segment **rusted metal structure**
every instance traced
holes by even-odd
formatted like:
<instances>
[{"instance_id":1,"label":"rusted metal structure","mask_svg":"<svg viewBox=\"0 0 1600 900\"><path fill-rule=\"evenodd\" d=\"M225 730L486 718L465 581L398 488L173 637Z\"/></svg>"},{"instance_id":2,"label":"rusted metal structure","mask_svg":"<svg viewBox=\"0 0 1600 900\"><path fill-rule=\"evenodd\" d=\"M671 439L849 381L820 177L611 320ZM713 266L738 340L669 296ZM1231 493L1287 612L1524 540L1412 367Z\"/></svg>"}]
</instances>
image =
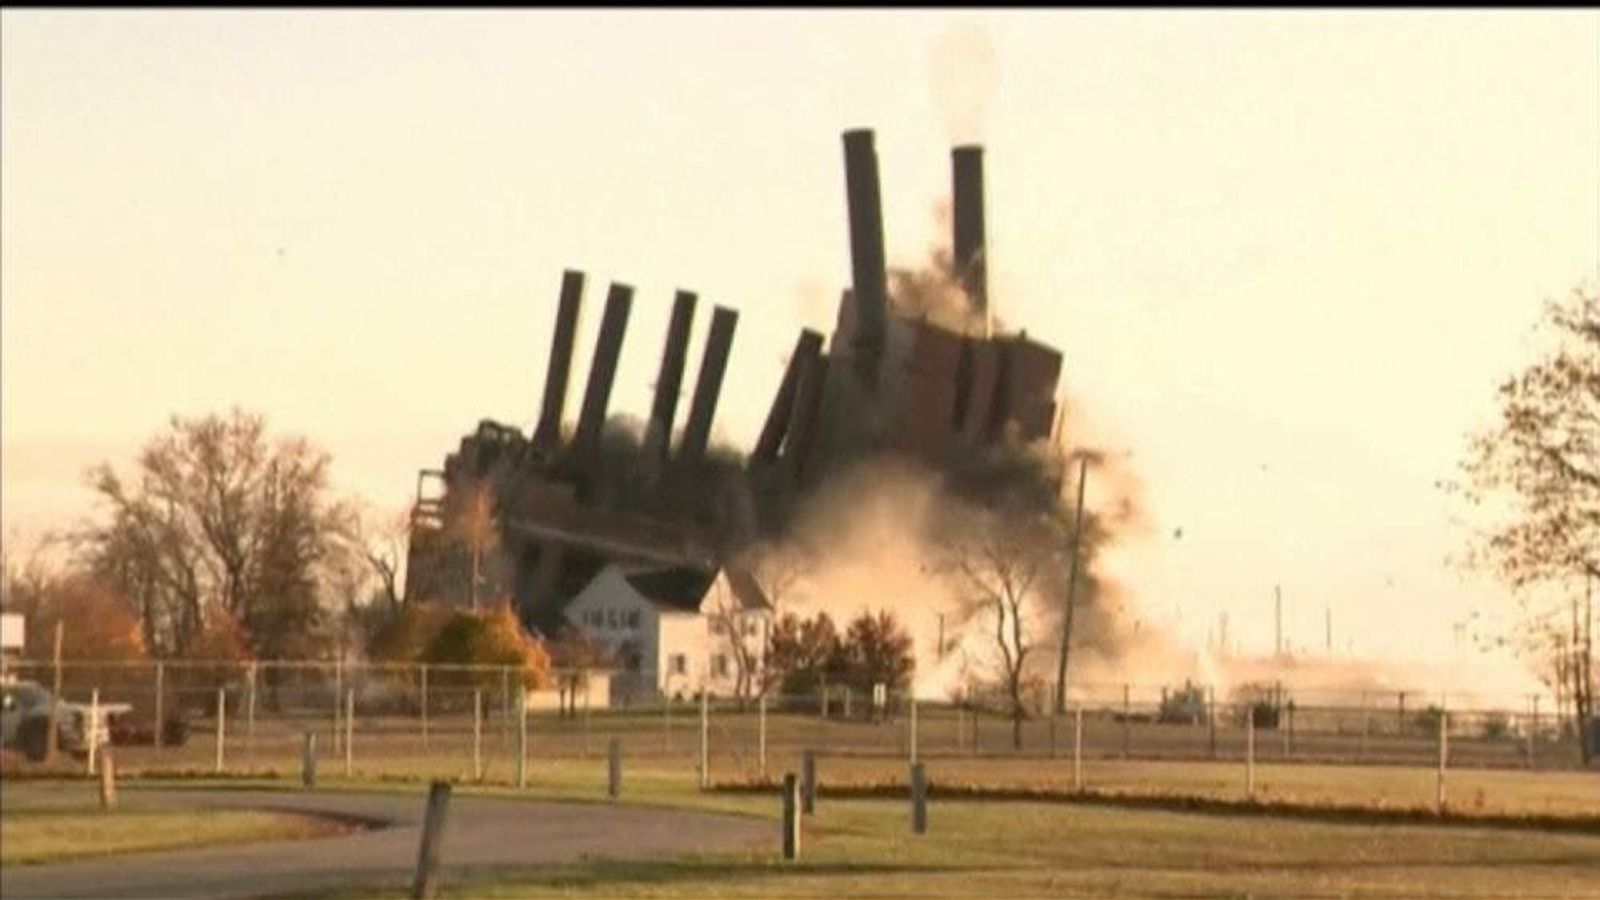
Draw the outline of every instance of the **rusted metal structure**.
<instances>
[{"instance_id":1,"label":"rusted metal structure","mask_svg":"<svg viewBox=\"0 0 1600 900\"><path fill-rule=\"evenodd\" d=\"M738 321L736 310L715 306L684 426L674 448L673 431L698 296L683 289L675 294L649 418L631 446L607 429L607 413L634 293L629 285L613 282L609 291L579 416L570 440L562 434L562 419L585 277L573 269L563 273L541 412L529 438L517 428L483 420L438 470L423 470L412 517L407 596L464 603L468 567L454 526L475 490L492 493L500 535L478 595L513 599L525 623L548 634L563 624L562 607L608 562L709 569L730 548L719 506L731 492L750 497L776 484L799 496L860 452L918 455L936 464L952 455L998 442L1027 442L1050 437L1062 354L1019 333L994 333L987 284L982 147L964 146L952 150L953 276L967 305L955 327L892 295L886 263L878 161L871 130L844 132L845 193L852 281L843 294L831 338L806 328L799 333L756 444L736 467L708 447Z\"/></svg>"}]
</instances>

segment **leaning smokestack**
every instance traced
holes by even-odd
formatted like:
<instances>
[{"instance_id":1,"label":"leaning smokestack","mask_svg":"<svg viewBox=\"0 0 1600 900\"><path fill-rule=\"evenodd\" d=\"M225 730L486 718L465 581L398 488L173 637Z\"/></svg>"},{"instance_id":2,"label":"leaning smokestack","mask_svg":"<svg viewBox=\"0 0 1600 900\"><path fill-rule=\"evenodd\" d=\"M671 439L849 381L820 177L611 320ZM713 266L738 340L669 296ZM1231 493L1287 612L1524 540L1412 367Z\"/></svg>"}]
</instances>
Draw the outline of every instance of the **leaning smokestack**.
<instances>
[{"instance_id":1,"label":"leaning smokestack","mask_svg":"<svg viewBox=\"0 0 1600 900\"><path fill-rule=\"evenodd\" d=\"M679 460L689 466L697 465L703 457L709 438L710 430L727 364L738 316L736 311L718 305L714 310L690 411L679 451Z\"/></svg>"},{"instance_id":2,"label":"leaning smokestack","mask_svg":"<svg viewBox=\"0 0 1600 900\"><path fill-rule=\"evenodd\" d=\"M972 309L982 317L987 311L986 255L983 165L983 147L976 145L954 147L952 155L953 197L953 261L956 275L964 290Z\"/></svg>"},{"instance_id":3,"label":"leaning smokestack","mask_svg":"<svg viewBox=\"0 0 1600 900\"><path fill-rule=\"evenodd\" d=\"M531 441L536 449L546 451L555 449L560 443L560 431L584 284L584 273L569 269L564 271L541 412Z\"/></svg>"},{"instance_id":4,"label":"leaning smokestack","mask_svg":"<svg viewBox=\"0 0 1600 900\"><path fill-rule=\"evenodd\" d=\"M580 459L589 459L599 448L599 441L606 414L630 310L633 291L631 286L613 282L609 290L573 446Z\"/></svg>"},{"instance_id":5,"label":"leaning smokestack","mask_svg":"<svg viewBox=\"0 0 1600 900\"><path fill-rule=\"evenodd\" d=\"M664 460L669 446L685 363L690 332L697 296L691 292L679 290L675 296L668 333L657 381L651 416L645 440L647 458L653 461Z\"/></svg>"},{"instance_id":6,"label":"leaning smokestack","mask_svg":"<svg viewBox=\"0 0 1600 900\"><path fill-rule=\"evenodd\" d=\"M854 352L859 376L869 390L875 390L886 341L888 292L879 175L873 132L868 129L856 129L843 133L856 327Z\"/></svg>"},{"instance_id":7,"label":"leaning smokestack","mask_svg":"<svg viewBox=\"0 0 1600 900\"><path fill-rule=\"evenodd\" d=\"M777 394L751 457L751 465L765 465L774 461L789 429L792 409L802 374L820 351L823 339L821 334L810 329L803 329L796 343Z\"/></svg>"},{"instance_id":8,"label":"leaning smokestack","mask_svg":"<svg viewBox=\"0 0 1600 900\"><path fill-rule=\"evenodd\" d=\"M825 355L812 355L805 360L798 378L798 384L792 410L792 416L785 452L785 458L796 484L803 484L810 467L826 381L829 358Z\"/></svg>"}]
</instances>

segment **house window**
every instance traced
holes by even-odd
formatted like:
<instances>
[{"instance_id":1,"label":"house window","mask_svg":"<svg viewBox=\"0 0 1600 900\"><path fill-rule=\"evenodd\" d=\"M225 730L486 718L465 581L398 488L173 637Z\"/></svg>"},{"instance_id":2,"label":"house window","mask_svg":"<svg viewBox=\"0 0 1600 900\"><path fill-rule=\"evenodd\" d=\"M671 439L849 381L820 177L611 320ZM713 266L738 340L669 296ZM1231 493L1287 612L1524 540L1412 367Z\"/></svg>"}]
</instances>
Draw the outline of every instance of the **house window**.
<instances>
[{"instance_id":1,"label":"house window","mask_svg":"<svg viewBox=\"0 0 1600 900\"><path fill-rule=\"evenodd\" d=\"M687 674L687 659L685 654L672 654L669 658L669 667L672 674L679 675L683 675Z\"/></svg>"},{"instance_id":2,"label":"house window","mask_svg":"<svg viewBox=\"0 0 1600 900\"><path fill-rule=\"evenodd\" d=\"M633 610L626 613L626 626L630 629L638 630L640 624L640 612L637 610Z\"/></svg>"},{"instance_id":3,"label":"house window","mask_svg":"<svg viewBox=\"0 0 1600 900\"><path fill-rule=\"evenodd\" d=\"M727 677L728 673L728 660L726 655L720 653L713 656L712 661L712 669L714 677Z\"/></svg>"},{"instance_id":4,"label":"house window","mask_svg":"<svg viewBox=\"0 0 1600 900\"><path fill-rule=\"evenodd\" d=\"M607 628L616 629L618 624L617 619L617 610L613 609L606 609Z\"/></svg>"}]
</instances>

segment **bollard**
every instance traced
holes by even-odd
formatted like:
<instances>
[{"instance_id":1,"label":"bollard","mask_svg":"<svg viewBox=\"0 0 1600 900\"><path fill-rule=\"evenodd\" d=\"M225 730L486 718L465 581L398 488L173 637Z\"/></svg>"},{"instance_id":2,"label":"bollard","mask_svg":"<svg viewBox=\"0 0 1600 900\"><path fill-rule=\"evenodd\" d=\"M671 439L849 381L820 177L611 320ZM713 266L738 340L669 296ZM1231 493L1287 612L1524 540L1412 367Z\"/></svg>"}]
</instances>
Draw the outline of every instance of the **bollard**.
<instances>
[{"instance_id":1,"label":"bollard","mask_svg":"<svg viewBox=\"0 0 1600 900\"><path fill-rule=\"evenodd\" d=\"M96 773L96 759L99 748L100 731L99 692L98 687L91 690L90 713L86 738L87 749L86 758L86 774L92 776Z\"/></svg>"},{"instance_id":2,"label":"bollard","mask_svg":"<svg viewBox=\"0 0 1600 900\"><path fill-rule=\"evenodd\" d=\"M709 693L703 689L701 693L700 716L699 757L699 786L702 791L708 790L710 786L709 771Z\"/></svg>"},{"instance_id":3,"label":"bollard","mask_svg":"<svg viewBox=\"0 0 1600 900\"><path fill-rule=\"evenodd\" d=\"M918 745L919 716L917 700L914 696L909 699L910 706L909 711L909 758L912 763L917 763L919 758Z\"/></svg>"},{"instance_id":4,"label":"bollard","mask_svg":"<svg viewBox=\"0 0 1600 900\"><path fill-rule=\"evenodd\" d=\"M1083 711L1081 705L1075 708L1074 723L1074 745L1073 754L1074 790L1080 793L1083 789L1082 764L1083 723Z\"/></svg>"},{"instance_id":5,"label":"bollard","mask_svg":"<svg viewBox=\"0 0 1600 900\"><path fill-rule=\"evenodd\" d=\"M796 775L791 772L784 775L782 804L783 808L782 823L782 851L785 861L798 859L800 852L800 815L798 799L799 790Z\"/></svg>"},{"instance_id":6,"label":"bollard","mask_svg":"<svg viewBox=\"0 0 1600 900\"><path fill-rule=\"evenodd\" d=\"M817 791L815 757L815 750L808 749L803 752L802 767L801 796L801 812L806 815L813 815L815 811L815 803Z\"/></svg>"},{"instance_id":7,"label":"bollard","mask_svg":"<svg viewBox=\"0 0 1600 900\"><path fill-rule=\"evenodd\" d=\"M1122 744L1122 759L1129 759L1131 715L1129 686L1124 683L1123 690Z\"/></svg>"},{"instance_id":8,"label":"bollard","mask_svg":"<svg viewBox=\"0 0 1600 900\"><path fill-rule=\"evenodd\" d=\"M344 754L344 772L346 779L353 776L354 690L348 689L345 696L345 706L344 723L345 729L343 746Z\"/></svg>"},{"instance_id":9,"label":"bollard","mask_svg":"<svg viewBox=\"0 0 1600 900\"><path fill-rule=\"evenodd\" d=\"M920 762L913 762L910 769L911 819L911 829L914 834L925 834L927 830L927 787L924 765Z\"/></svg>"},{"instance_id":10,"label":"bollard","mask_svg":"<svg viewBox=\"0 0 1600 900\"><path fill-rule=\"evenodd\" d=\"M1246 727L1246 795L1248 800L1254 800L1255 775L1254 771L1255 737L1254 721L1255 715L1255 704L1251 703L1248 708Z\"/></svg>"},{"instance_id":11,"label":"bollard","mask_svg":"<svg viewBox=\"0 0 1600 900\"><path fill-rule=\"evenodd\" d=\"M758 775L764 782L767 772L767 697L763 694L758 700Z\"/></svg>"},{"instance_id":12,"label":"bollard","mask_svg":"<svg viewBox=\"0 0 1600 900\"><path fill-rule=\"evenodd\" d=\"M614 737L609 740L608 753L608 799L614 803L619 797L622 783L622 758L621 743L619 738Z\"/></svg>"},{"instance_id":13,"label":"bollard","mask_svg":"<svg viewBox=\"0 0 1600 900\"><path fill-rule=\"evenodd\" d=\"M1438 743L1438 761L1436 791L1436 809L1439 814L1444 814L1446 799L1445 780L1448 752L1448 712L1441 710L1439 722Z\"/></svg>"},{"instance_id":14,"label":"bollard","mask_svg":"<svg viewBox=\"0 0 1600 900\"><path fill-rule=\"evenodd\" d=\"M302 767L302 784L304 789L314 789L316 781L316 732L306 731L303 736L301 761Z\"/></svg>"},{"instance_id":15,"label":"bollard","mask_svg":"<svg viewBox=\"0 0 1600 900\"><path fill-rule=\"evenodd\" d=\"M158 752L164 748L165 740L164 695L164 663L157 661L156 668L154 709L155 707L154 744L155 748Z\"/></svg>"},{"instance_id":16,"label":"bollard","mask_svg":"<svg viewBox=\"0 0 1600 900\"><path fill-rule=\"evenodd\" d=\"M516 747L517 757L515 769L516 784L519 789L525 788L527 784L527 759L528 725L526 694L525 686L518 694L515 702L518 721L517 742Z\"/></svg>"},{"instance_id":17,"label":"bollard","mask_svg":"<svg viewBox=\"0 0 1600 900\"><path fill-rule=\"evenodd\" d=\"M225 767L225 689L219 688L217 692L215 736L215 755L214 764L215 772L222 773Z\"/></svg>"},{"instance_id":18,"label":"bollard","mask_svg":"<svg viewBox=\"0 0 1600 900\"><path fill-rule=\"evenodd\" d=\"M102 809L113 809L117 804L114 756L109 747L102 755L99 765L99 793L100 805Z\"/></svg>"},{"instance_id":19,"label":"bollard","mask_svg":"<svg viewBox=\"0 0 1600 900\"><path fill-rule=\"evenodd\" d=\"M436 874L448 815L451 786L447 781L433 781L429 791L412 894L412 898L432 898L436 888Z\"/></svg>"},{"instance_id":20,"label":"bollard","mask_svg":"<svg viewBox=\"0 0 1600 900\"><path fill-rule=\"evenodd\" d=\"M482 761L482 689L475 689L473 695L473 741L472 746L473 768L473 780L481 780L483 776Z\"/></svg>"}]
</instances>

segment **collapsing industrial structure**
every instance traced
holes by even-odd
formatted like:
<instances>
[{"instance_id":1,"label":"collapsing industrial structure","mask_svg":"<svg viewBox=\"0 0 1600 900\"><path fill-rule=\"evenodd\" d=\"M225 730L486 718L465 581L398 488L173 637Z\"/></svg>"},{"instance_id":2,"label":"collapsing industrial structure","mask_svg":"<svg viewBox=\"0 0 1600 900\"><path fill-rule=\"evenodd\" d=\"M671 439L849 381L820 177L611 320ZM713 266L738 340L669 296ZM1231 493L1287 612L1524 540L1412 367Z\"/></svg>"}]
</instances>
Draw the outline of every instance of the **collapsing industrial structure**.
<instances>
[{"instance_id":1,"label":"collapsing industrial structure","mask_svg":"<svg viewBox=\"0 0 1600 900\"><path fill-rule=\"evenodd\" d=\"M462 604L510 596L526 626L551 635L564 624L563 607L608 564L710 571L760 535L781 531L797 503L842 464L875 453L905 454L939 467L999 445L1017 445L1051 436L1061 353L1019 334L994 333L986 284L983 148L964 145L953 150L953 251L949 262L964 310L932 310L916 297L892 295L886 262L877 157L870 129L843 133L852 286L843 293L832 338L802 329L756 443L747 455L708 445L739 312L715 306L683 429L672 439L697 296L681 289L675 297L649 418L641 436L607 421L608 404L633 297L630 285L611 283L576 425L568 434L562 418L586 276L570 269L563 275L542 406L531 434L485 419L436 470L422 471L411 521L406 596ZM484 508L493 508L492 531L485 536Z\"/></svg>"}]
</instances>

